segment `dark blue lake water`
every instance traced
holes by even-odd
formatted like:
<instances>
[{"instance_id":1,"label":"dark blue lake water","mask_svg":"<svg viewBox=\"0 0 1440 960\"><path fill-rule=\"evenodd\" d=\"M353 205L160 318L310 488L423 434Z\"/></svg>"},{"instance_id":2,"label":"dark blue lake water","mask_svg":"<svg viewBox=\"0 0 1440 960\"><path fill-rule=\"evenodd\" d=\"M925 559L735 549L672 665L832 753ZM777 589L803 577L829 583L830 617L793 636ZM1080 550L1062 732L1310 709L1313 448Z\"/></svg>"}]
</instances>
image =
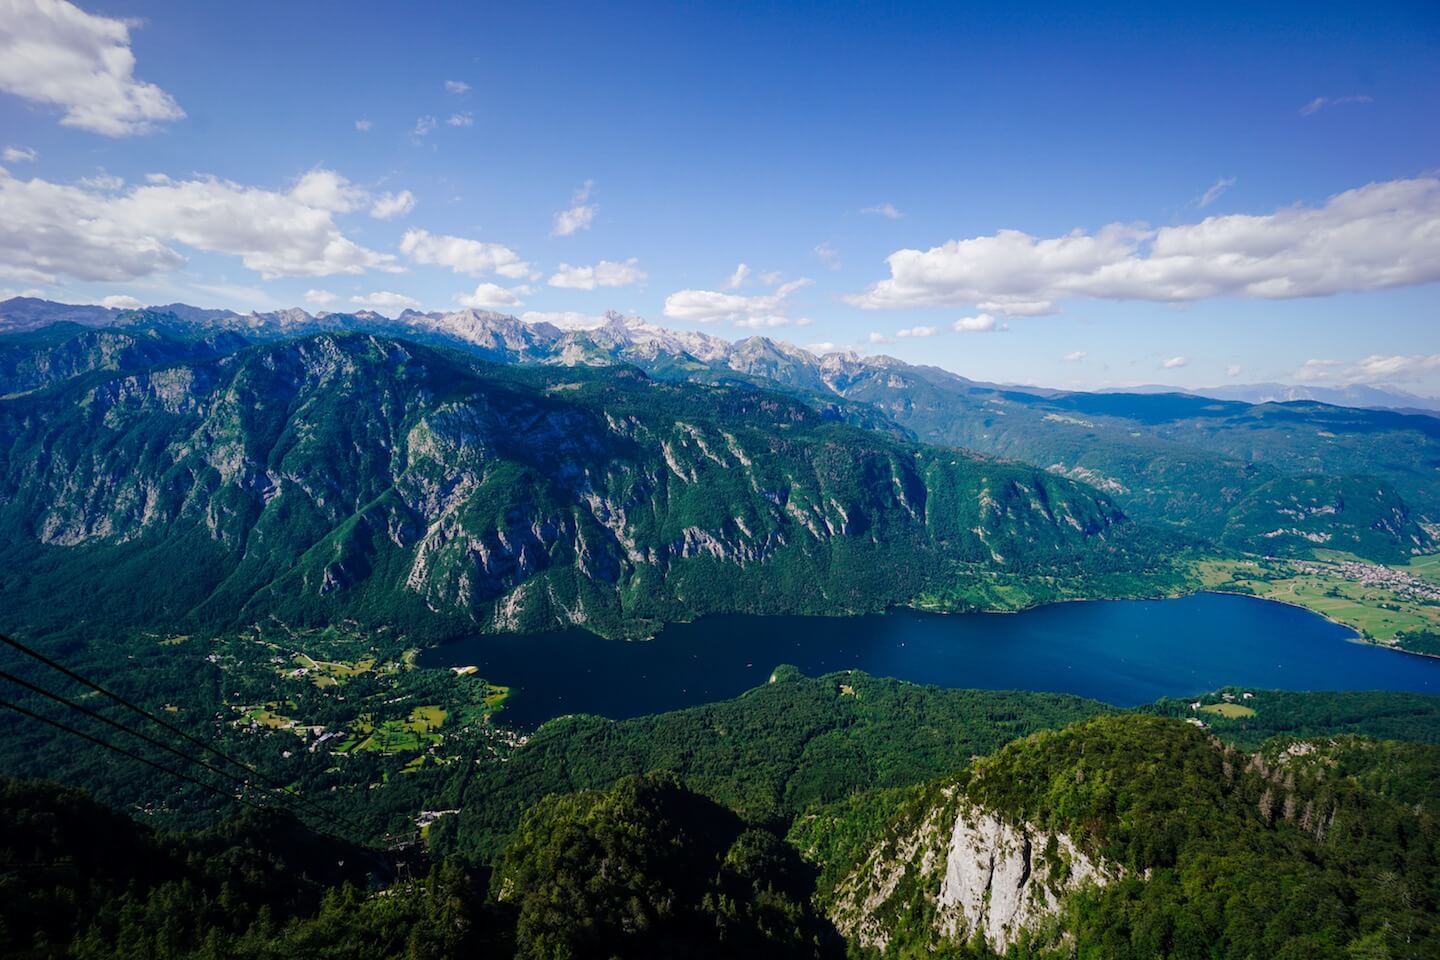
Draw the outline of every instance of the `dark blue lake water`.
<instances>
[{"instance_id":1,"label":"dark blue lake water","mask_svg":"<svg viewBox=\"0 0 1440 960\"><path fill-rule=\"evenodd\" d=\"M528 728L560 714L590 713L618 719L728 698L767 681L774 667L788 662L810 676L853 667L875 675L958 688L1021 689L1072 693L1123 706L1203 692L1229 684L1297 690L1385 689L1440 693L1440 660L1401 654L1352 642L1353 632L1297 607L1240 596L1202 594L1179 599L1055 604L1012 615L977 614L941 615L905 611L851 618L718 616L666 627L653 641L608 641L580 630L531 635L484 635L425 651L418 662L429 667L476 665L481 676L514 689L503 715L508 723Z\"/></svg>"}]
</instances>

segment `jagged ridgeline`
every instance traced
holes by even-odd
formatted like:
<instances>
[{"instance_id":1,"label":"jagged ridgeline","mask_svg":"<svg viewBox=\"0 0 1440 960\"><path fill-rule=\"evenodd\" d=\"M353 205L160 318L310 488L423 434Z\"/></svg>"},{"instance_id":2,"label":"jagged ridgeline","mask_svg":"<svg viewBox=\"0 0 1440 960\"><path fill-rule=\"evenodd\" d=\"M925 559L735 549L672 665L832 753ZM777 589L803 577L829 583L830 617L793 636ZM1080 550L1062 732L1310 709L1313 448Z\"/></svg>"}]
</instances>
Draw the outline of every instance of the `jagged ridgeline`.
<instances>
[{"instance_id":1,"label":"jagged ridgeline","mask_svg":"<svg viewBox=\"0 0 1440 960\"><path fill-rule=\"evenodd\" d=\"M324 333L128 373L98 371L0 403L0 522L5 534L3 588L31 629L56 627L44 611L103 622L233 624L274 614L294 622L328 622L339 616L449 628L537 629L572 623L610 634L643 634L662 622L717 611L847 613L911 603L948 607L1003 606L1065 596L1151 592L1171 580L1170 543L1129 520L1103 492L1039 470L848 426L833 409L751 387L662 382L630 368L506 367L377 335Z\"/></svg>"}]
</instances>

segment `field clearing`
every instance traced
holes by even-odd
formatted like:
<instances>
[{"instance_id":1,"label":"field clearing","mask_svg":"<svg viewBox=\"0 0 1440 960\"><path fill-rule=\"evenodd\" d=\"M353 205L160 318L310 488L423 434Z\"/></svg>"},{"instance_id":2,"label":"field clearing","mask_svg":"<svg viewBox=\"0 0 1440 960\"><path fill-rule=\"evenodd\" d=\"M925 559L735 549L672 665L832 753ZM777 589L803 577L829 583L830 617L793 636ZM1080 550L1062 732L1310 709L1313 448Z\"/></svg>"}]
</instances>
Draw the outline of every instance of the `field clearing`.
<instances>
[{"instance_id":1,"label":"field clearing","mask_svg":"<svg viewBox=\"0 0 1440 960\"><path fill-rule=\"evenodd\" d=\"M373 656L353 662L316 660L303 652L295 656L294 661L300 669L306 670L315 686L322 688L341 684L353 677L368 673L375 669L377 661Z\"/></svg>"},{"instance_id":2,"label":"field clearing","mask_svg":"<svg viewBox=\"0 0 1440 960\"><path fill-rule=\"evenodd\" d=\"M1217 703L1203 706L1199 708L1199 712L1209 713L1231 719L1237 719L1255 716L1257 712L1253 708L1233 703Z\"/></svg>"},{"instance_id":3,"label":"field clearing","mask_svg":"<svg viewBox=\"0 0 1440 960\"><path fill-rule=\"evenodd\" d=\"M447 710L437 705L425 705L412 709L408 718L404 720L384 720L377 725L367 720L357 723L355 729L357 735L363 737L352 749L378 752L386 754L417 752L440 742L443 738L437 731L442 727L447 717Z\"/></svg>"},{"instance_id":4,"label":"field clearing","mask_svg":"<svg viewBox=\"0 0 1440 960\"><path fill-rule=\"evenodd\" d=\"M1404 568L1409 572L1417 576L1422 577L1436 583L1440 583L1440 553L1412 558Z\"/></svg>"}]
</instances>

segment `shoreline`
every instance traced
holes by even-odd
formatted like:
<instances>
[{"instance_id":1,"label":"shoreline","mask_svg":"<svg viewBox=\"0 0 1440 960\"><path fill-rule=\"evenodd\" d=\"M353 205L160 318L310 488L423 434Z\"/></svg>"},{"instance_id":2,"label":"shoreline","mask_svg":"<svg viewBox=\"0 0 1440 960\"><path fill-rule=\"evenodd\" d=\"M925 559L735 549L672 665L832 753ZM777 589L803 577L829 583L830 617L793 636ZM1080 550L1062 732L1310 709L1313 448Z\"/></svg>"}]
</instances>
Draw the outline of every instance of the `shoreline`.
<instances>
[{"instance_id":1,"label":"shoreline","mask_svg":"<svg viewBox=\"0 0 1440 960\"><path fill-rule=\"evenodd\" d=\"M1373 647L1411 656L1429 659L1440 659L1440 655L1410 650L1395 644L1388 644L1369 637L1357 628L1328 614L1295 601L1272 597L1267 597L1252 593L1244 593L1211 588L1198 591L1194 595L1201 593L1209 593L1228 596L1235 596L1282 604L1295 608L1304 610L1329 622L1345 628L1355 636L1347 641L1361 645Z\"/></svg>"},{"instance_id":2,"label":"shoreline","mask_svg":"<svg viewBox=\"0 0 1440 960\"><path fill-rule=\"evenodd\" d=\"M825 619L845 619L869 616L883 616L902 611L924 615L947 616L981 615L1016 615L1064 604L1123 602L1145 602L1183 599L1208 594L1237 597L1280 604L1309 613L1348 631L1352 635L1344 638L1345 642L1431 660L1440 660L1440 655L1411 650L1400 646L1381 642L1367 636L1359 629L1328 614L1292 600L1213 588L1203 588L1190 591L1139 596L1065 597L1013 608L969 609L948 609L900 604L872 612L846 612L825 614L803 613L788 614L708 613L691 619L672 621L661 625L660 629L642 637L610 637L597 633L591 634L598 639L611 640L629 644L653 642L671 625L692 624L709 617L744 616L762 617L779 616ZM513 638L527 635L519 632L485 632L470 636L487 636ZM458 637L424 649L437 650L456 642L463 642L468 637ZM541 633L565 632L561 629Z\"/></svg>"}]
</instances>

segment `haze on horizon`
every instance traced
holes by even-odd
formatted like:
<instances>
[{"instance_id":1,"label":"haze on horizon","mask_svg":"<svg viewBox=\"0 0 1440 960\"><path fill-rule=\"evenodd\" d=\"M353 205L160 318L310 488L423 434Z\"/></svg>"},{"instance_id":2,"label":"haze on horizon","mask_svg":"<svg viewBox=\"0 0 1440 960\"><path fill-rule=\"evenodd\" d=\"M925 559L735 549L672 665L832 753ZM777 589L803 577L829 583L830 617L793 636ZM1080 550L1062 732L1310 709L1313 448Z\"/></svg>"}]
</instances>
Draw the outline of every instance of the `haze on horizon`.
<instances>
[{"instance_id":1,"label":"haze on horizon","mask_svg":"<svg viewBox=\"0 0 1440 960\"><path fill-rule=\"evenodd\" d=\"M1231 7L1161 14L1148 7L1109 3L1078 15L1056 9L816 9L807 5L480 8L449 3L402 17L380 4L222 7L138 1L0 0L0 295L128 305L181 301L242 311L302 305L313 311L481 308L575 325L613 308L668 326L736 338L757 332L812 348L881 352L984 380L1086 388L1155 383L1194 387L1226 383L1385 384L1440 395L1440 150L1440 12L1433 4Z\"/></svg>"}]
</instances>

